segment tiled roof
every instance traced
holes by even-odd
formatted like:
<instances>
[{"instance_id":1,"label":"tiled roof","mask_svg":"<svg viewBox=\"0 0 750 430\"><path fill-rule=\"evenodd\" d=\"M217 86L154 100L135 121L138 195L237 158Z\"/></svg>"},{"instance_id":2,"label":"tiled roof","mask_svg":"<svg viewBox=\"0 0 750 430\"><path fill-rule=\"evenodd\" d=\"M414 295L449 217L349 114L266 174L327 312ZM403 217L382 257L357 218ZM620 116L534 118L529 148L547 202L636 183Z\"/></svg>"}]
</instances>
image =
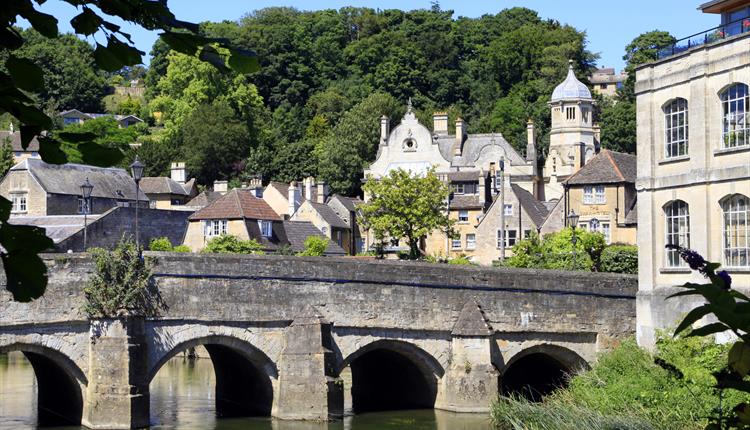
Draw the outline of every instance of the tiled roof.
<instances>
[{"instance_id":1,"label":"tiled roof","mask_svg":"<svg viewBox=\"0 0 750 430\"><path fill-rule=\"evenodd\" d=\"M295 252L300 252L304 250L304 241L310 236L316 236L325 237L312 223L305 221L284 221L283 224L286 240ZM334 242L329 240L328 246L326 250L326 254L332 254L341 255L345 254L344 249Z\"/></svg>"},{"instance_id":2,"label":"tiled roof","mask_svg":"<svg viewBox=\"0 0 750 430\"><path fill-rule=\"evenodd\" d=\"M265 201L254 196L252 190L246 189L233 189L225 195L214 201L190 216L188 220L219 219L246 219L279 220L279 217Z\"/></svg>"},{"instance_id":3,"label":"tiled roof","mask_svg":"<svg viewBox=\"0 0 750 430\"><path fill-rule=\"evenodd\" d=\"M93 187L92 192L92 197L136 200L135 183L126 170L118 168L106 168L69 163L60 165L48 164L40 159L29 158L14 166L10 171L20 171L27 170L47 193L69 195L81 195L80 185L88 178ZM143 191L139 191L139 200L145 201L149 200Z\"/></svg>"},{"instance_id":4,"label":"tiled roof","mask_svg":"<svg viewBox=\"0 0 750 430\"><path fill-rule=\"evenodd\" d=\"M349 225L335 213L335 211L327 205L310 201L309 203L320 215L325 221L333 227L344 228L349 228Z\"/></svg>"},{"instance_id":5,"label":"tiled roof","mask_svg":"<svg viewBox=\"0 0 750 430\"><path fill-rule=\"evenodd\" d=\"M531 193L516 184L511 184L511 189L518 199L520 204L533 221L537 227L541 226L548 215L549 211L543 202L541 202L534 197Z\"/></svg>"},{"instance_id":6,"label":"tiled roof","mask_svg":"<svg viewBox=\"0 0 750 430\"><path fill-rule=\"evenodd\" d=\"M143 177L140 182L141 189L147 194L171 194L188 196L190 192L181 184L168 177Z\"/></svg>"},{"instance_id":7,"label":"tiled roof","mask_svg":"<svg viewBox=\"0 0 750 430\"><path fill-rule=\"evenodd\" d=\"M21 144L21 133L19 132L10 133L9 131L0 131L0 143L5 143L7 138L9 139L14 152L39 152L39 142L36 137L32 138L28 146L24 151Z\"/></svg>"},{"instance_id":8,"label":"tiled roof","mask_svg":"<svg viewBox=\"0 0 750 430\"><path fill-rule=\"evenodd\" d=\"M450 202L450 209L476 209L483 208L479 200L479 196L475 194L462 195L460 194L454 194Z\"/></svg>"},{"instance_id":9,"label":"tiled roof","mask_svg":"<svg viewBox=\"0 0 750 430\"><path fill-rule=\"evenodd\" d=\"M202 192L192 199L185 204L185 206L198 207L205 207L212 202L220 198L222 194L218 192L210 191L207 190Z\"/></svg>"},{"instance_id":10,"label":"tiled roof","mask_svg":"<svg viewBox=\"0 0 750 430\"><path fill-rule=\"evenodd\" d=\"M636 179L636 155L615 152L604 149L590 160L577 172L568 178L565 182L570 185L579 185L617 183L634 183Z\"/></svg>"}]
</instances>

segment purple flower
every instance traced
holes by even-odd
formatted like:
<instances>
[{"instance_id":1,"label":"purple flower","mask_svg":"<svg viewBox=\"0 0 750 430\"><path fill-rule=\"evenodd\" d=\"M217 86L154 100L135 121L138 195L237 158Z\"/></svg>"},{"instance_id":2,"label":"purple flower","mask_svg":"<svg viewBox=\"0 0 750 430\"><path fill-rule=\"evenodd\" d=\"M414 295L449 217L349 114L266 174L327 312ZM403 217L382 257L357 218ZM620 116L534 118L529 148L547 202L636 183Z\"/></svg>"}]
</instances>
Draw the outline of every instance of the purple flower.
<instances>
[{"instance_id":1,"label":"purple flower","mask_svg":"<svg viewBox=\"0 0 750 430\"><path fill-rule=\"evenodd\" d=\"M692 270L699 270L700 272L705 274L705 270L706 262L704 258L694 250L684 249L680 251L681 256L685 262L689 265Z\"/></svg>"},{"instance_id":2,"label":"purple flower","mask_svg":"<svg viewBox=\"0 0 750 430\"><path fill-rule=\"evenodd\" d=\"M725 289L729 289L731 287L732 279L731 281L731 276L724 270L722 270L717 273L718 277L722 279L724 286Z\"/></svg>"}]
</instances>

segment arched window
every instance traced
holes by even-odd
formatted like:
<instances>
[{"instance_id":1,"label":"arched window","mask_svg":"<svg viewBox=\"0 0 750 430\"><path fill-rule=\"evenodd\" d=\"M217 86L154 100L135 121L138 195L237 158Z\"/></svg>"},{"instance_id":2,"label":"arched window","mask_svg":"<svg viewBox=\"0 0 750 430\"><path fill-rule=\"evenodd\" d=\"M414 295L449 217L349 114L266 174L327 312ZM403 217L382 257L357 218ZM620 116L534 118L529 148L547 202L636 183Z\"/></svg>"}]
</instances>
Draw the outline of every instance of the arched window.
<instances>
[{"instance_id":1,"label":"arched window","mask_svg":"<svg viewBox=\"0 0 750 430\"><path fill-rule=\"evenodd\" d=\"M750 121L748 118L748 109L750 105L748 86L737 82L729 87L721 93L721 97L723 114L722 135L722 146L725 148L731 148L748 145L750 144Z\"/></svg>"},{"instance_id":2,"label":"arched window","mask_svg":"<svg viewBox=\"0 0 750 430\"><path fill-rule=\"evenodd\" d=\"M593 232L595 232L599 231L600 227L600 223L598 219L594 218L589 221L589 230Z\"/></svg>"},{"instance_id":3,"label":"arched window","mask_svg":"<svg viewBox=\"0 0 750 430\"><path fill-rule=\"evenodd\" d=\"M688 155L688 101L682 98L677 98L664 107L665 123L665 158L669 158Z\"/></svg>"},{"instance_id":4,"label":"arched window","mask_svg":"<svg viewBox=\"0 0 750 430\"><path fill-rule=\"evenodd\" d=\"M728 267L750 267L750 198L740 194L736 194L728 198L724 199L721 205L723 212L723 239L724 265Z\"/></svg>"},{"instance_id":5,"label":"arched window","mask_svg":"<svg viewBox=\"0 0 750 430\"><path fill-rule=\"evenodd\" d=\"M666 226L665 224L666 244L676 245L689 249L690 241L689 208L686 202L679 200L671 202L664 206L665 218ZM685 264L676 250L666 249L666 263L667 267L677 267L684 266Z\"/></svg>"}]
</instances>

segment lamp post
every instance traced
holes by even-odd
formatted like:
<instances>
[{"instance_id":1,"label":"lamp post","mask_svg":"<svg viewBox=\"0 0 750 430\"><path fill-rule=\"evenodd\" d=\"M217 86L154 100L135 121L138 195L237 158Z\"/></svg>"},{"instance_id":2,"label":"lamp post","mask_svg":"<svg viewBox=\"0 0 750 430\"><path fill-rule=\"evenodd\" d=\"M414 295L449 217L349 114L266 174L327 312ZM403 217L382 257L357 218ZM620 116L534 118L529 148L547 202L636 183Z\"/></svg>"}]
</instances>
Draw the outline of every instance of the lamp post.
<instances>
[{"instance_id":1,"label":"lamp post","mask_svg":"<svg viewBox=\"0 0 750 430\"><path fill-rule=\"evenodd\" d=\"M135 193L136 197L135 214L135 233L136 247L140 254L140 248L138 220L139 202L139 182L143 176L144 166L140 161L136 154L134 162L130 165L131 173L135 183Z\"/></svg>"},{"instance_id":2,"label":"lamp post","mask_svg":"<svg viewBox=\"0 0 750 430\"><path fill-rule=\"evenodd\" d=\"M576 245L577 241L576 232L576 227L578 223L580 216L571 209L567 217L568 219L569 225L571 225L572 231L572 236L571 240L573 247L573 268L575 271L576 255Z\"/></svg>"},{"instance_id":3,"label":"lamp post","mask_svg":"<svg viewBox=\"0 0 750 430\"><path fill-rule=\"evenodd\" d=\"M83 202L84 223L83 238L83 251L86 252L87 248L87 215L90 209L89 206L89 201L94 186L90 183L88 178L86 178L85 182L80 185Z\"/></svg>"}]
</instances>

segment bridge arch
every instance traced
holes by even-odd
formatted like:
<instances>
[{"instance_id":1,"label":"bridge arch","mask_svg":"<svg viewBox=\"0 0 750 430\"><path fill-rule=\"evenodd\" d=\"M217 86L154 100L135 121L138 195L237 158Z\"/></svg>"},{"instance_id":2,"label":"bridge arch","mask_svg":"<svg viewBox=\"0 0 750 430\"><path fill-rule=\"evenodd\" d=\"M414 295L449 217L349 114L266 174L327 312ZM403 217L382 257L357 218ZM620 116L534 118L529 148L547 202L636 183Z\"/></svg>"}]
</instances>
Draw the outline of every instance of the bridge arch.
<instances>
[{"instance_id":1,"label":"bridge arch","mask_svg":"<svg viewBox=\"0 0 750 430\"><path fill-rule=\"evenodd\" d=\"M221 335L209 335L182 342L174 346L156 361L149 371L149 382L153 379L165 363L179 353L198 346L204 346L210 357L215 373L216 414L221 417L254 416L270 416L273 402L275 381L278 377L277 368L273 362L265 353L248 342L233 337Z\"/></svg>"},{"instance_id":2,"label":"bridge arch","mask_svg":"<svg viewBox=\"0 0 750 430\"><path fill-rule=\"evenodd\" d=\"M444 375L444 369L432 355L414 344L404 341L388 339L374 341L358 349L343 360L339 369L339 375L350 372L351 382L351 407L354 413L385 410L429 408L434 407L438 389L438 380Z\"/></svg>"},{"instance_id":3,"label":"bridge arch","mask_svg":"<svg viewBox=\"0 0 750 430\"><path fill-rule=\"evenodd\" d=\"M503 395L518 395L533 401L539 401L554 390L567 384L569 375L589 367L587 362L576 352L562 346L551 344L539 344L525 349L512 356L504 367L500 379L500 387Z\"/></svg>"},{"instance_id":4,"label":"bridge arch","mask_svg":"<svg viewBox=\"0 0 750 430\"><path fill-rule=\"evenodd\" d=\"M39 426L59 426L63 425L76 426L81 424L83 408L83 395L88 382L84 373L71 358L58 350L45 346L20 342L0 346L0 353L21 352L31 364L37 383L37 420Z\"/></svg>"}]
</instances>

